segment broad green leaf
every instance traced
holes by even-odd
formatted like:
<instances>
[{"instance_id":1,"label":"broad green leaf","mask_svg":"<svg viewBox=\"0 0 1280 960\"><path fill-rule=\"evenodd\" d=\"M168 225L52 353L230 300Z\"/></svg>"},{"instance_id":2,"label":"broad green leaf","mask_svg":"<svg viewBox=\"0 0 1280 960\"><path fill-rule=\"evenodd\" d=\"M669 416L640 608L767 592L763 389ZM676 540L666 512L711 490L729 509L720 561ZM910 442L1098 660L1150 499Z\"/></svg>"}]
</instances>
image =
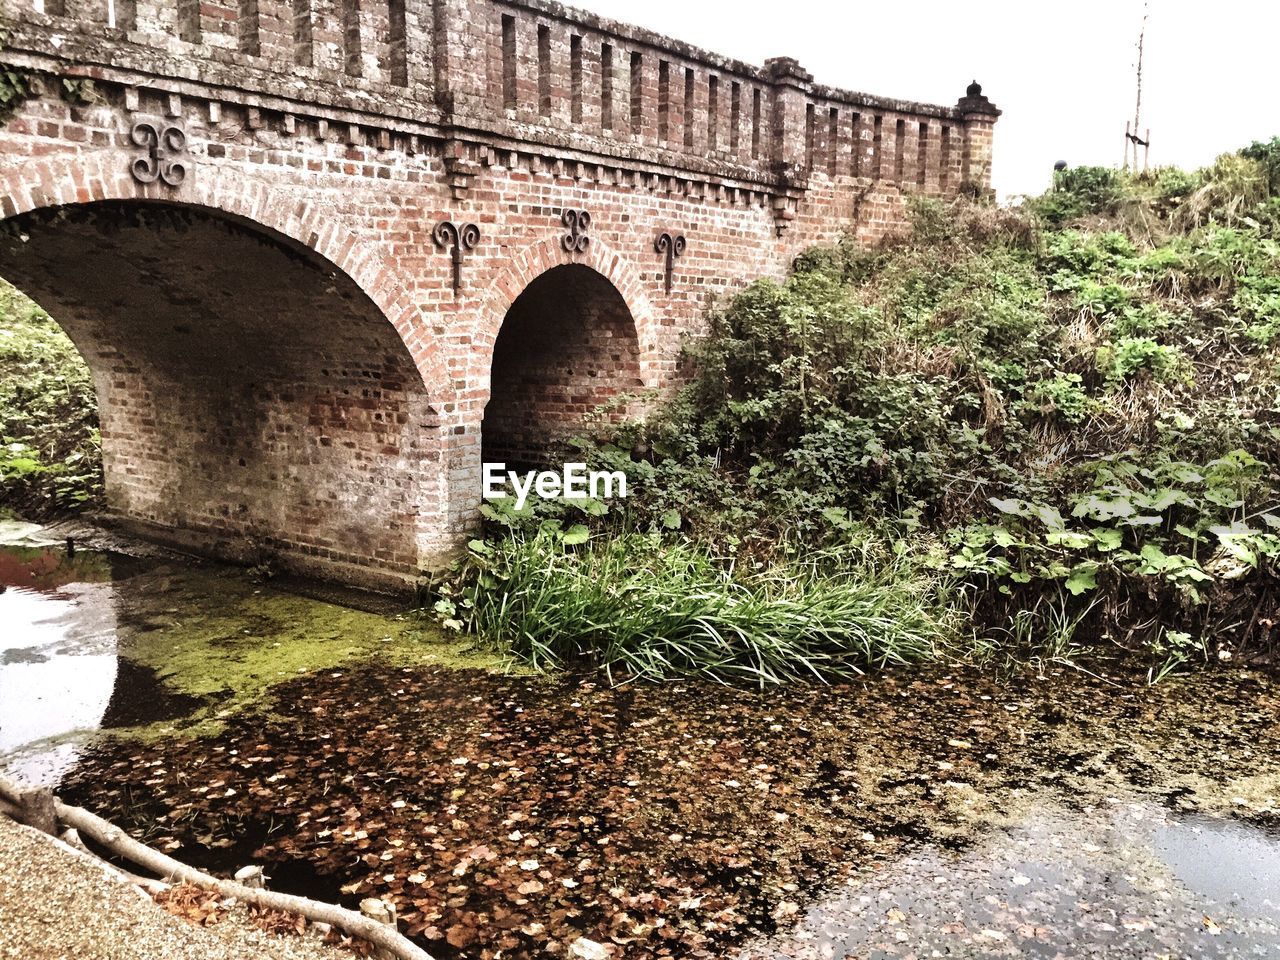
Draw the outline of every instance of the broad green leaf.
<instances>
[{"instance_id":1,"label":"broad green leaf","mask_svg":"<svg viewBox=\"0 0 1280 960\"><path fill-rule=\"evenodd\" d=\"M577 545L586 542L590 536L590 531L585 525L579 524L575 524L565 531L562 537L562 542L566 545Z\"/></svg>"},{"instance_id":2,"label":"broad green leaf","mask_svg":"<svg viewBox=\"0 0 1280 960\"><path fill-rule=\"evenodd\" d=\"M1099 550L1105 552L1117 549L1122 545L1123 535L1120 530L1112 528L1096 528L1091 531Z\"/></svg>"},{"instance_id":3,"label":"broad green leaf","mask_svg":"<svg viewBox=\"0 0 1280 960\"><path fill-rule=\"evenodd\" d=\"M1089 590L1095 589L1097 585L1096 578L1099 565L1095 562L1086 562L1078 565L1071 569L1070 573L1065 582L1065 586L1072 595L1077 596Z\"/></svg>"},{"instance_id":4,"label":"broad green leaf","mask_svg":"<svg viewBox=\"0 0 1280 960\"><path fill-rule=\"evenodd\" d=\"M1015 499L1004 499L991 497L988 502L999 511L1003 513L1018 516L1025 516L1025 505L1022 501Z\"/></svg>"},{"instance_id":5,"label":"broad green leaf","mask_svg":"<svg viewBox=\"0 0 1280 960\"><path fill-rule=\"evenodd\" d=\"M1008 529L1001 527L997 527L992 532L992 540L999 546L1003 548L1007 548L1020 542Z\"/></svg>"}]
</instances>

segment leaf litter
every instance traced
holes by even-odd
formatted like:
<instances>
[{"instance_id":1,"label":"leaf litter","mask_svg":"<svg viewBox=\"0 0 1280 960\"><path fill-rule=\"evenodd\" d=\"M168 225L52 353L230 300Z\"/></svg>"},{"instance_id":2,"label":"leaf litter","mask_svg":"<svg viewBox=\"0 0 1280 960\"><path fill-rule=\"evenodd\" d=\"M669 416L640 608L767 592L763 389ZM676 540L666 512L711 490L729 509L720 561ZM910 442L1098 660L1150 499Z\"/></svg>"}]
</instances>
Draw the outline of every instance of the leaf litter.
<instances>
[{"instance_id":1,"label":"leaf litter","mask_svg":"<svg viewBox=\"0 0 1280 960\"><path fill-rule=\"evenodd\" d=\"M1273 722L1280 699L1273 680L1249 671L1214 672L1149 689L1130 677L1036 676L993 677L976 671L887 675L854 684L751 692L693 683L611 689L582 678L542 680L445 669L374 667L304 676L281 685L260 711L230 717L223 732L202 739L104 743L85 754L61 791L194 865L230 872L250 862L266 864L272 888L355 904L369 896L394 902L404 929L440 958L605 957L722 957L745 941L793 929L817 897L927 842L954 850L1018 821L1034 798L1049 792L1063 805L1085 805L1112 794L1139 794L1174 808L1276 818L1280 736Z\"/></svg>"}]
</instances>

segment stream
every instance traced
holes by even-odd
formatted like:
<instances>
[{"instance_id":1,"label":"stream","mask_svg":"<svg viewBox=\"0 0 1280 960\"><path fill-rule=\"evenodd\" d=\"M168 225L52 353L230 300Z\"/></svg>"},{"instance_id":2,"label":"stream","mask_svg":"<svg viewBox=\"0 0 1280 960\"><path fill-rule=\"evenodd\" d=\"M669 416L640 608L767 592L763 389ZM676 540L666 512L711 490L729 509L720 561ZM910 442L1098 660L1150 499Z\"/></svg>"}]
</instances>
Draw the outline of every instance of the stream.
<instances>
[{"instance_id":1,"label":"stream","mask_svg":"<svg viewBox=\"0 0 1280 960\"><path fill-rule=\"evenodd\" d=\"M395 900L404 928L438 958L628 957L857 958L886 957L1280 957L1280 687L1267 673L1233 666L1146 686L1140 671L1098 655L1085 673L1060 665L1041 673L934 664L836 686L740 691L699 683L610 687L594 677L512 675L493 655L390 606L321 594L303 585L253 582L244 571L167 556L67 548L63 538L29 527L7 531L0 567L0 772L51 786L183 860L218 871L262 862L273 888L352 903L371 895Z\"/></svg>"}]
</instances>

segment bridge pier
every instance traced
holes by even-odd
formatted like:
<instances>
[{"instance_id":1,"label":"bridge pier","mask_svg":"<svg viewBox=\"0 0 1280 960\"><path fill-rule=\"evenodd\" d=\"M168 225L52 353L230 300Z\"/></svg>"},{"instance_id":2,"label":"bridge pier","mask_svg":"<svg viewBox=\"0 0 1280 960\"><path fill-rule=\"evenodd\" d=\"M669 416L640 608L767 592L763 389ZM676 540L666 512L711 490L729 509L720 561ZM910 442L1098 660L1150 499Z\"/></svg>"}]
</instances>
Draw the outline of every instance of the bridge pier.
<instances>
[{"instance_id":1,"label":"bridge pier","mask_svg":"<svg viewBox=\"0 0 1280 960\"><path fill-rule=\"evenodd\" d=\"M444 547L444 532L432 529L440 426L419 371L394 328L357 285L311 253L270 234L200 208L167 204L106 201L29 214L14 220L22 239L0 241L0 272L43 305L65 329L91 368L99 403L108 516L132 531L198 552L251 563L267 558L300 572L382 587L414 577L423 551Z\"/></svg>"}]
</instances>

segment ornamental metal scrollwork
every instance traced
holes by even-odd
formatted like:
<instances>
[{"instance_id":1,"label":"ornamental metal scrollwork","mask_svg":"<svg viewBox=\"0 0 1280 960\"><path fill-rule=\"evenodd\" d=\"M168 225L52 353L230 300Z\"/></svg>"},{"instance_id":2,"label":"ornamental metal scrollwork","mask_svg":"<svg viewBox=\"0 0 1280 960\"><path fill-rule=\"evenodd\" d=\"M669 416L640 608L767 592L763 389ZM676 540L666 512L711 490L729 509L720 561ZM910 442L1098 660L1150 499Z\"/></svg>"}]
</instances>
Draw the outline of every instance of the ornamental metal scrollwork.
<instances>
[{"instance_id":1,"label":"ornamental metal scrollwork","mask_svg":"<svg viewBox=\"0 0 1280 960\"><path fill-rule=\"evenodd\" d=\"M591 242L586 232L591 224L591 214L585 210L567 209L563 212L562 219L563 224L570 229L562 238L562 245L564 250L570 253L584 253Z\"/></svg>"},{"instance_id":2,"label":"ornamental metal scrollwork","mask_svg":"<svg viewBox=\"0 0 1280 960\"><path fill-rule=\"evenodd\" d=\"M656 251L665 255L665 293L671 294L674 265L675 259L682 255L686 247L686 238L681 234L674 235L664 232L658 236L655 242Z\"/></svg>"},{"instance_id":3,"label":"ornamental metal scrollwork","mask_svg":"<svg viewBox=\"0 0 1280 960\"><path fill-rule=\"evenodd\" d=\"M452 267L452 285L455 295L460 291L464 251L472 250L480 239L480 230L475 223L465 223L459 226L448 220L438 223L433 232L433 238L437 246L443 249L451 249Z\"/></svg>"},{"instance_id":4,"label":"ornamental metal scrollwork","mask_svg":"<svg viewBox=\"0 0 1280 960\"><path fill-rule=\"evenodd\" d=\"M138 121L131 128L131 139L137 145L147 149L147 155L133 160L130 167L133 178L142 184L150 184L158 180L171 187L177 187L185 180L188 165L178 156L186 150L187 139L184 131L176 125L158 126L150 121Z\"/></svg>"}]
</instances>

